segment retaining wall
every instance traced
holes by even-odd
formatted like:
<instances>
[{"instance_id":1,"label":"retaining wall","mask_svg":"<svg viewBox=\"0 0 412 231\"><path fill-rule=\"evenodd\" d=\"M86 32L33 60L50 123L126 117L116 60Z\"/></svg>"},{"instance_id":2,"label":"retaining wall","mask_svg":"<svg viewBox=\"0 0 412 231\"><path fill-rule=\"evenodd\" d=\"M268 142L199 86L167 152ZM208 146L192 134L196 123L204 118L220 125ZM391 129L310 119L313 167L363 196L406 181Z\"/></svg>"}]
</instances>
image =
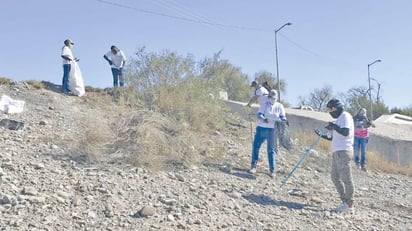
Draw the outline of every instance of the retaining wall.
<instances>
[{"instance_id":1,"label":"retaining wall","mask_svg":"<svg viewBox=\"0 0 412 231\"><path fill-rule=\"evenodd\" d=\"M412 162L412 125L407 125L391 124L376 122L376 128L369 129L370 137L368 147L368 151L372 151L378 153L388 160L402 165L406 165ZM320 129L320 130L326 126L328 122L333 121L333 118L327 113L286 108L286 115L290 123L289 131L292 137L295 133L299 133L303 132L308 133L314 133L313 129ZM246 103L233 101L226 101L228 106L234 111L238 112L241 116L248 116L248 111L253 114L257 113L258 106L256 105L252 106L252 108L245 108Z\"/></svg>"}]
</instances>

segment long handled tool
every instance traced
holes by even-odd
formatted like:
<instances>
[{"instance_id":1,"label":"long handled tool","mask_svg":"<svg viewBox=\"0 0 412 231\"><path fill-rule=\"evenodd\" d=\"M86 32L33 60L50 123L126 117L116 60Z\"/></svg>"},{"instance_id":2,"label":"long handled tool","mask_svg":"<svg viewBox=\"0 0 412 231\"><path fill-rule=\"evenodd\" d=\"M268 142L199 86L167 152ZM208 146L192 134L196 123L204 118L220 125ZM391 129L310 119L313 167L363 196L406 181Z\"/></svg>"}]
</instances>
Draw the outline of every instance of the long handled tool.
<instances>
[{"instance_id":1,"label":"long handled tool","mask_svg":"<svg viewBox=\"0 0 412 231\"><path fill-rule=\"evenodd\" d=\"M294 167L290 173L285 178L281 183L280 188L282 188L287 181L293 174L295 171L305 159L309 156L310 152L317 144L324 133L324 131L323 131L319 133L317 138L316 139L305 152L301 159L298 162Z\"/></svg>"}]
</instances>

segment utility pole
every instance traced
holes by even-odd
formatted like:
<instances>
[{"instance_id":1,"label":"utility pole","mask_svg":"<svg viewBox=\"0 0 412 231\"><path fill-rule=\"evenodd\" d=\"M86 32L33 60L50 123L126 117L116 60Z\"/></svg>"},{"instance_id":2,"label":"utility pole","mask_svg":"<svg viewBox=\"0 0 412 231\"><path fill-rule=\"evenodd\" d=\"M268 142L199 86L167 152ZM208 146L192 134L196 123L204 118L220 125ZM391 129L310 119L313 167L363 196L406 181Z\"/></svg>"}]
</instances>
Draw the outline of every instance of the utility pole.
<instances>
[{"instance_id":1,"label":"utility pole","mask_svg":"<svg viewBox=\"0 0 412 231\"><path fill-rule=\"evenodd\" d=\"M293 24L289 22L287 23L286 23L279 28L274 30L275 34L275 46L276 64L277 81L278 101L280 101L281 97L280 98L281 94L280 89L281 89L280 84L279 70L278 63L278 56L277 39L277 33L286 26L289 26Z\"/></svg>"}]
</instances>

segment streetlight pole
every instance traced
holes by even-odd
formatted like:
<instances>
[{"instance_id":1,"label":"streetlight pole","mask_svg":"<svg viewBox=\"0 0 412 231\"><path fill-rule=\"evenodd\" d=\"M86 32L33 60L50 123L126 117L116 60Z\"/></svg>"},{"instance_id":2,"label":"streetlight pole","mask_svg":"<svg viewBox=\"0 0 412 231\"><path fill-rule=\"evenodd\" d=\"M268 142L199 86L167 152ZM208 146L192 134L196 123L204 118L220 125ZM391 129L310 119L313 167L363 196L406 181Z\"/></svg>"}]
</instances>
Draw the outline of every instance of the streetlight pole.
<instances>
[{"instance_id":1,"label":"streetlight pole","mask_svg":"<svg viewBox=\"0 0 412 231\"><path fill-rule=\"evenodd\" d=\"M369 88L368 88L370 104L370 120L373 121L373 109L372 94L371 83L370 70L370 66L371 66L376 63L382 61L379 59L372 62L373 63L368 64L368 80Z\"/></svg>"},{"instance_id":2,"label":"streetlight pole","mask_svg":"<svg viewBox=\"0 0 412 231\"><path fill-rule=\"evenodd\" d=\"M287 23L286 23L279 28L274 30L275 34L275 46L276 62L276 66L277 80L278 96L278 101L280 101L280 94L281 96L280 89L280 80L279 73L278 60L278 56L277 39L277 33L286 26L292 25L293 24L289 22Z\"/></svg>"}]
</instances>

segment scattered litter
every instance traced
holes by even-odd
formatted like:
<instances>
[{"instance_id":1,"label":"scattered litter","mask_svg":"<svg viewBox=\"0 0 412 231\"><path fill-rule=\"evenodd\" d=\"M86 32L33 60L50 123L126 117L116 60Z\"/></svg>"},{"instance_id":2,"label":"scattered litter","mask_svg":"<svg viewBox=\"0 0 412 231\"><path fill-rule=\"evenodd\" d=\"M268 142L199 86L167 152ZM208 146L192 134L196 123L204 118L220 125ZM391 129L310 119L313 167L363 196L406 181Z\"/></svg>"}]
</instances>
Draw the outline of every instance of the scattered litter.
<instances>
[{"instance_id":1,"label":"scattered litter","mask_svg":"<svg viewBox=\"0 0 412 231\"><path fill-rule=\"evenodd\" d=\"M20 100L15 100L6 95L2 95L0 102L0 110L8 114L19 113L20 113L23 111L25 102Z\"/></svg>"},{"instance_id":2,"label":"scattered litter","mask_svg":"<svg viewBox=\"0 0 412 231\"><path fill-rule=\"evenodd\" d=\"M299 189L291 189L293 190L289 190L288 193L289 195L293 196L306 197L306 196L308 193L309 192Z\"/></svg>"},{"instance_id":3,"label":"scattered litter","mask_svg":"<svg viewBox=\"0 0 412 231\"><path fill-rule=\"evenodd\" d=\"M24 124L23 122L19 122L14 120L6 119L2 119L0 122L0 126L4 127L11 130L18 130L24 128Z\"/></svg>"}]
</instances>

